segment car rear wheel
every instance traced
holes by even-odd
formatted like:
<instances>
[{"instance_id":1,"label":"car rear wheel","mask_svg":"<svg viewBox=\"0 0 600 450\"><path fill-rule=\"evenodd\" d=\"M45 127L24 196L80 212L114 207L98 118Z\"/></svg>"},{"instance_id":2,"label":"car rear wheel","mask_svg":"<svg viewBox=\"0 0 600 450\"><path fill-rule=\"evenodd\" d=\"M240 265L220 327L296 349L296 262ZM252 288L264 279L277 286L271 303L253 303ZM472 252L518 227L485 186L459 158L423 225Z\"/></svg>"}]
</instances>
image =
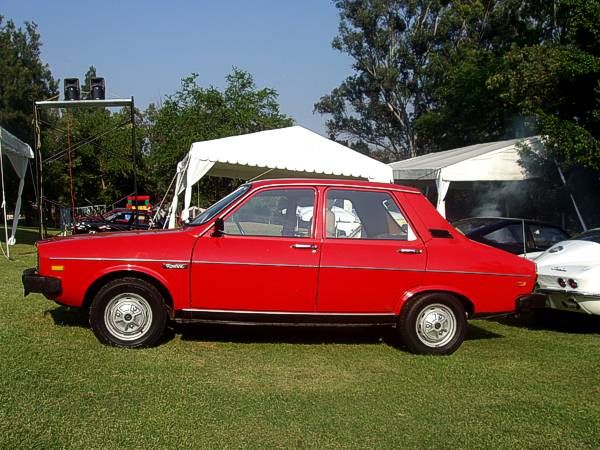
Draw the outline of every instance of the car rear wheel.
<instances>
[{"instance_id":1,"label":"car rear wheel","mask_svg":"<svg viewBox=\"0 0 600 450\"><path fill-rule=\"evenodd\" d=\"M162 295L151 283L135 278L128 277L111 281L102 287L93 300L90 311L90 323L95 335L102 343L115 346L132 348L147 347L156 344L163 334L166 326L167 314Z\"/></svg>"},{"instance_id":2,"label":"car rear wheel","mask_svg":"<svg viewBox=\"0 0 600 450\"><path fill-rule=\"evenodd\" d=\"M400 316L398 325L401 338L406 347L412 352L420 354L435 354L444 355L451 354L457 350L465 339L467 325L465 309L461 302L452 295L444 293L429 293L410 299L404 306Z\"/></svg>"}]
</instances>

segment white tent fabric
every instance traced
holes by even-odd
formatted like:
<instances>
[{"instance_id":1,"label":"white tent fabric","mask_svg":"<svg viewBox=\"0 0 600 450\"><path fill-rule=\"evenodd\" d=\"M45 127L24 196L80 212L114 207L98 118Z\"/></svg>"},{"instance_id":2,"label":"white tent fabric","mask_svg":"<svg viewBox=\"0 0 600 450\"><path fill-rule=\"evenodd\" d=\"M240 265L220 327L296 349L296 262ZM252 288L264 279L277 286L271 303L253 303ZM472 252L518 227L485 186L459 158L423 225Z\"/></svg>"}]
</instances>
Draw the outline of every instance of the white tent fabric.
<instances>
[{"instance_id":1,"label":"white tent fabric","mask_svg":"<svg viewBox=\"0 0 600 450\"><path fill-rule=\"evenodd\" d=\"M520 146L524 144L529 146L533 151L539 150L543 144L539 135L532 137L485 143L428 154L388 164L393 170L394 180L398 182L405 180L435 180L438 192L437 209L439 213L445 217L445 198L451 182L460 181L515 181L528 179L530 176L520 163Z\"/></svg>"},{"instance_id":2,"label":"white tent fabric","mask_svg":"<svg viewBox=\"0 0 600 450\"><path fill-rule=\"evenodd\" d=\"M189 152L183 160L178 163L175 193L170 210L169 228L175 228L178 195L185 191L182 219L187 219L190 205L193 185L206 175L249 180L264 175L273 178L306 176L324 178L343 178L366 179L371 181L392 182L392 168L369 157L299 126L284 128L213 140L193 143Z\"/></svg>"},{"instance_id":3,"label":"white tent fabric","mask_svg":"<svg viewBox=\"0 0 600 450\"><path fill-rule=\"evenodd\" d=\"M30 146L20 140L0 126L0 161L3 154L6 155L11 163L20 180L18 190L14 211L11 235L7 240L7 245L14 245L16 241L15 238L21 206L21 199L27 167L29 160L34 158L34 154ZM6 205L4 186L4 166L0 167L2 174L2 206L4 213L5 234L7 234Z\"/></svg>"}]
</instances>

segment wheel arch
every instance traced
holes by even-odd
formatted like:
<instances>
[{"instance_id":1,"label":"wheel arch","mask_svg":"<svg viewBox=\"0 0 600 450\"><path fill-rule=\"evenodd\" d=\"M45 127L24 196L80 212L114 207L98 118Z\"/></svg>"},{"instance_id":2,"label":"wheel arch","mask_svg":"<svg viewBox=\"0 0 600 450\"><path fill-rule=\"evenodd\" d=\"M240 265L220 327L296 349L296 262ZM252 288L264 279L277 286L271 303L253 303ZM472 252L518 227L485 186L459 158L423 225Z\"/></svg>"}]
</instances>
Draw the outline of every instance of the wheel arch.
<instances>
[{"instance_id":1,"label":"wheel arch","mask_svg":"<svg viewBox=\"0 0 600 450\"><path fill-rule=\"evenodd\" d=\"M161 294L164 300L168 310L169 316L173 317L174 303L171 294L164 284L156 278L144 272L132 270L116 270L111 272L104 274L98 278L88 287L84 296L82 307L89 308L94 298L100 289L108 282L121 278L136 278L147 282L155 287Z\"/></svg>"},{"instance_id":2,"label":"wheel arch","mask_svg":"<svg viewBox=\"0 0 600 450\"><path fill-rule=\"evenodd\" d=\"M461 302L467 314L468 318L472 318L475 313L475 309L474 304L470 298L465 294L452 289L448 289L443 287L428 287L430 288L425 288L415 291L410 292L404 295L400 303L398 310L398 314L401 314L408 301L415 298L428 294L432 294L441 293L451 295Z\"/></svg>"}]
</instances>

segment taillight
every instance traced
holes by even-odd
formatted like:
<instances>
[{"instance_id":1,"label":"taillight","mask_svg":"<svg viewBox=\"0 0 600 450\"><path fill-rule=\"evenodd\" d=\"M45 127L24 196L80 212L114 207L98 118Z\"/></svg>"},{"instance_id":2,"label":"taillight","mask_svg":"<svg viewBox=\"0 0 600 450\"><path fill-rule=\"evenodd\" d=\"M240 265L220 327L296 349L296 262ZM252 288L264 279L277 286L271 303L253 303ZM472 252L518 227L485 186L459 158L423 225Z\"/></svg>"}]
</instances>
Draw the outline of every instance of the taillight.
<instances>
[{"instance_id":1,"label":"taillight","mask_svg":"<svg viewBox=\"0 0 600 450\"><path fill-rule=\"evenodd\" d=\"M565 288L567 284L566 283L564 279L562 278L558 278L557 283L558 281L558 283L561 287Z\"/></svg>"},{"instance_id":2,"label":"taillight","mask_svg":"<svg viewBox=\"0 0 600 450\"><path fill-rule=\"evenodd\" d=\"M572 279L569 279L568 282L569 286L573 289L577 289L578 285L576 281Z\"/></svg>"}]
</instances>

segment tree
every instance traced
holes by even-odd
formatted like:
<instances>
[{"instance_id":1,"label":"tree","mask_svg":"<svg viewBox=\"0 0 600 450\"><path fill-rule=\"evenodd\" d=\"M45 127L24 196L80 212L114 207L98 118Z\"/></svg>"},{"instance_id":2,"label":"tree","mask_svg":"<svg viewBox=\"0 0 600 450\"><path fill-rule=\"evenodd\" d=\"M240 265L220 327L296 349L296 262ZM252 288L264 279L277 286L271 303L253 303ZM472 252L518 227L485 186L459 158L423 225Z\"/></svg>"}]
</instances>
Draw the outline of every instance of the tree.
<instances>
[{"instance_id":1,"label":"tree","mask_svg":"<svg viewBox=\"0 0 600 450\"><path fill-rule=\"evenodd\" d=\"M356 148L369 148L382 160L396 160L414 156L420 152L420 138L414 125L416 119L428 110L431 100L428 90L428 69L433 52L440 51L448 25L444 20L449 7L445 1L387 0L341 0L334 2L340 11L339 33L332 43L332 47L353 57L355 74L350 76L330 94L322 97L315 107L317 112L331 116L326 125L332 138L346 140Z\"/></svg>"},{"instance_id":2,"label":"tree","mask_svg":"<svg viewBox=\"0 0 600 450\"><path fill-rule=\"evenodd\" d=\"M25 22L25 28L16 27L12 20L4 21L4 17L0 15L0 124L11 131L14 135L27 142L31 142L33 134L32 122L34 101L47 99L57 94L58 85L52 76L48 66L42 62L40 55L41 41L36 24L32 22Z\"/></svg>"},{"instance_id":3,"label":"tree","mask_svg":"<svg viewBox=\"0 0 600 450\"><path fill-rule=\"evenodd\" d=\"M547 137L546 146L550 158L556 159L567 168L578 165L594 170L600 175L600 2L596 0L556 0L554 4L554 10L540 26L548 30L548 38L529 45L519 46L513 45L503 57L503 65L488 81L488 86L499 91L502 99L520 110L523 114L533 116L538 133Z\"/></svg>"},{"instance_id":4,"label":"tree","mask_svg":"<svg viewBox=\"0 0 600 450\"><path fill-rule=\"evenodd\" d=\"M567 161L572 160L590 167L598 167L597 119L598 73L599 2L582 0L462 0L448 1L426 0L338 0L335 5L341 10L339 34L333 42L333 47L353 56L355 73L314 106L318 112L330 115L327 126L332 137L366 149L381 159L400 159L422 153L493 140L542 133L549 137L549 147L555 157Z\"/></svg>"},{"instance_id":5,"label":"tree","mask_svg":"<svg viewBox=\"0 0 600 450\"><path fill-rule=\"evenodd\" d=\"M174 94L168 97L160 109L151 105L146 112L147 125L150 130L150 149L146 158L149 174L154 192L161 193L166 191L176 170L177 163L185 156L193 142L207 140L289 126L293 124L292 119L280 113L275 90L268 88L257 89L252 76L246 72L235 68L226 78L227 84L223 92L214 87L202 88L197 81L198 75L194 74L182 80L181 88ZM209 196L209 202L222 193L220 189L216 189L214 182L209 190L205 180L203 192ZM221 182L224 189L229 189L229 182Z\"/></svg>"},{"instance_id":6,"label":"tree","mask_svg":"<svg viewBox=\"0 0 600 450\"><path fill-rule=\"evenodd\" d=\"M25 142L30 143L33 149L33 102L37 100L45 100L57 94L58 84L53 78L49 68L41 59L40 50L42 43L35 23L25 22L24 29L16 26L12 20L5 21L4 17L0 15L0 125ZM13 171L9 170L5 174L5 185L7 199L16 199L18 180ZM33 215L30 210L30 200L34 198L32 183L26 182L23 194L23 210L29 220ZM40 118L46 122L52 121L52 115L43 113ZM8 205L13 205L11 200Z\"/></svg>"}]
</instances>

